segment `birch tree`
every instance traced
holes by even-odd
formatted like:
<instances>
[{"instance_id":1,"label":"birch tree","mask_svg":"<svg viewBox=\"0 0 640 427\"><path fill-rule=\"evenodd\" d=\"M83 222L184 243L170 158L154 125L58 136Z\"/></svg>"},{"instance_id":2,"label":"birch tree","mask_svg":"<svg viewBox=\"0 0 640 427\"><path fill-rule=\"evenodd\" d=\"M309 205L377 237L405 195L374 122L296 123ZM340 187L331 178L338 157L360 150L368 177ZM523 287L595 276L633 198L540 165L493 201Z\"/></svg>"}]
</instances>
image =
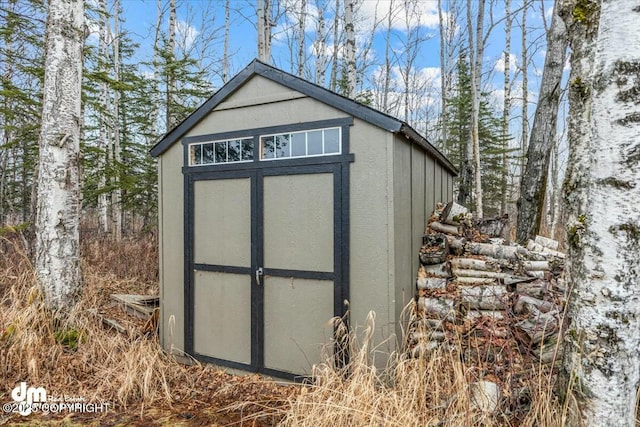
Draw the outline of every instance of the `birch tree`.
<instances>
[{"instance_id":1,"label":"birch tree","mask_svg":"<svg viewBox=\"0 0 640 427\"><path fill-rule=\"evenodd\" d=\"M334 16L332 28L333 33L332 54L332 60L330 72L330 90L337 91L338 83L338 54L340 42L340 0L335 0L334 12Z\"/></svg>"},{"instance_id":2,"label":"birch tree","mask_svg":"<svg viewBox=\"0 0 640 427\"><path fill-rule=\"evenodd\" d=\"M112 124L113 146L113 156L116 173L114 175L114 189L112 195L112 212L113 238L117 241L121 240L122 234L122 213L121 206L122 192L120 180L121 170L121 157L120 118L119 110L120 98L120 88L118 87L114 90ZM113 80L117 86L120 82L120 48L119 11L120 7L119 0L114 0L114 25L113 48Z\"/></svg>"},{"instance_id":3,"label":"birch tree","mask_svg":"<svg viewBox=\"0 0 640 427\"><path fill-rule=\"evenodd\" d=\"M558 111L561 89L561 81L566 58L567 40L566 26L558 14L558 7L554 7L551 25L547 35L547 49L540 90L529 143L527 149L526 164L521 181L520 196L518 203L517 240L521 243L525 243L539 233L543 210L548 177L550 156L556 140L556 132Z\"/></svg>"},{"instance_id":4,"label":"birch tree","mask_svg":"<svg viewBox=\"0 0 640 427\"><path fill-rule=\"evenodd\" d=\"M229 78L229 46L230 24L230 0L225 0L225 8L224 41L222 67L222 83L226 84Z\"/></svg>"},{"instance_id":5,"label":"birch tree","mask_svg":"<svg viewBox=\"0 0 640 427\"><path fill-rule=\"evenodd\" d=\"M271 51L270 47L271 43L271 39L270 0L257 0L257 19L258 41L258 58L265 63L270 63L271 59Z\"/></svg>"},{"instance_id":6,"label":"birch tree","mask_svg":"<svg viewBox=\"0 0 640 427\"><path fill-rule=\"evenodd\" d=\"M356 88L356 76L355 39L354 12L354 0L345 0L344 26L346 39L345 48L345 56L347 76L345 96L350 97L350 98L355 96Z\"/></svg>"},{"instance_id":7,"label":"birch tree","mask_svg":"<svg viewBox=\"0 0 640 427\"><path fill-rule=\"evenodd\" d=\"M481 182L479 136L479 127L480 84L484 47L484 33L483 29L485 0L479 0L476 18L476 25L474 30L472 15L471 0L467 0L467 23L469 46L471 81L471 121L469 139L466 149L463 174L461 181L465 185L466 191L462 191L462 184L459 196L460 203L466 203L466 199L460 199L460 195L464 196L468 192L468 188L473 188L475 207L475 213L479 218L483 217L482 187Z\"/></svg>"},{"instance_id":8,"label":"birch tree","mask_svg":"<svg viewBox=\"0 0 640 427\"><path fill-rule=\"evenodd\" d=\"M79 234L80 195L79 176L79 150L81 115L82 54L84 38L84 13L82 0L50 0L46 28L46 52L42 120L39 146L40 152L38 175L36 230L36 273L48 306L54 310L65 311L70 309L81 289Z\"/></svg>"},{"instance_id":9,"label":"birch tree","mask_svg":"<svg viewBox=\"0 0 640 427\"><path fill-rule=\"evenodd\" d=\"M635 426L638 389L640 385L640 232L640 105L638 98L640 87L640 5L636 2L609 0L565 0L562 4L562 13L569 29L572 52L569 102L570 106L569 132L570 156L565 188L565 221L569 246L569 261L568 270L570 282L569 315L565 368L580 403L578 407L584 426Z\"/></svg>"},{"instance_id":10,"label":"birch tree","mask_svg":"<svg viewBox=\"0 0 640 427\"><path fill-rule=\"evenodd\" d=\"M500 214L503 215L507 212L508 176L508 148L510 136L511 99L511 72L510 68L511 62L511 31L512 25L511 4L511 0L505 0L505 48L503 52L504 58L504 83L503 88L504 92L503 107L503 146L502 161L503 173L501 181L501 195Z\"/></svg>"}]
</instances>

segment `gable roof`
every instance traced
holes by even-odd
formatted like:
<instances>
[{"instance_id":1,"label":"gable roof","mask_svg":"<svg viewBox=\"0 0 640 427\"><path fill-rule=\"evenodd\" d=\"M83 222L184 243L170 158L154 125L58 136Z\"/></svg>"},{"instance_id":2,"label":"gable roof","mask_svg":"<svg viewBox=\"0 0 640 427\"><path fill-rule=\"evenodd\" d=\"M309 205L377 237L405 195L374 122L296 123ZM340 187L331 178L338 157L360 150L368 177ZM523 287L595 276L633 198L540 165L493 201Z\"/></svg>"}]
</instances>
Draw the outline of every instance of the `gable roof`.
<instances>
[{"instance_id":1,"label":"gable roof","mask_svg":"<svg viewBox=\"0 0 640 427\"><path fill-rule=\"evenodd\" d=\"M310 97L373 125L393 133L402 135L424 148L430 154L434 157L448 170L456 176L457 171L453 164L426 139L405 122L394 117L357 102L294 75L290 74L258 60L254 59L251 63L214 94L196 110L175 127L166 133L149 152L154 157L160 156L202 119L254 76L258 75Z\"/></svg>"}]
</instances>

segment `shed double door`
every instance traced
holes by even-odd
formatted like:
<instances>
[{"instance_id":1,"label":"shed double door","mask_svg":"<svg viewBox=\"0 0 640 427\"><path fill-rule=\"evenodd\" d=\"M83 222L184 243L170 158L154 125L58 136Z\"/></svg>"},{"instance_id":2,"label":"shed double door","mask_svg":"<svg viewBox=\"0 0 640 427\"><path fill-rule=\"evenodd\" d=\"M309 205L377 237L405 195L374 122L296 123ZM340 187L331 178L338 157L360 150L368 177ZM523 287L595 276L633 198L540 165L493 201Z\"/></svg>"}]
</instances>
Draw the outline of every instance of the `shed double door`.
<instances>
[{"instance_id":1,"label":"shed double door","mask_svg":"<svg viewBox=\"0 0 640 427\"><path fill-rule=\"evenodd\" d=\"M207 173L193 176L188 182L191 211L187 225L191 239L189 247L190 268L186 293L187 309L187 351L199 359L233 367L287 377L310 374L312 364L319 362L322 350L331 340L333 329L330 318L341 314L341 204L340 165L317 165L313 167L270 168L241 171Z\"/></svg>"}]
</instances>

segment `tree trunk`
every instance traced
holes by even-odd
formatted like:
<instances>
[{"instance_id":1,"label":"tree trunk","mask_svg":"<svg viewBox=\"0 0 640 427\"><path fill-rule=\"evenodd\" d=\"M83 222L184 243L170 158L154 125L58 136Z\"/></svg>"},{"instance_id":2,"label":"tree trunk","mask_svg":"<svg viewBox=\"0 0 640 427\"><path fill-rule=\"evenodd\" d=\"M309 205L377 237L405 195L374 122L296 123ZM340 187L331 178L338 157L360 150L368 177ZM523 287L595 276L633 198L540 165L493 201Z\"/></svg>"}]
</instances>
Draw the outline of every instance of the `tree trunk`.
<instances>
[{"instance_id":1,"label":"tree trunk","mask_svg":"<svg viewBox=\"0 0 640 427\"><path fill-rule=\"evenodd\" d=\"M333 30L333 41L332 60L330 80L330 89L335 92L337 89L337 81L338 61L339 39L339 32L340 24L339 16L340 4L340 0L336 0L335 5L334 15Z\"/></svg>"},{"instance_id":2,"label":"tree trunk","mask_svg":"<svg viewBox=\"0 0 640 427\"><path fill-rule=\"evenodd\" d=\"M505 0L505 38L504 61L504 84L503 119L502 128L503 132L502 151L502 167L503 171L501 181L500 215L507 214L508 186L508 166L508 153L510 133L511 91L510 67L511 63L510 60L512 19L510 10L511 6L511 0Z\"/></svg>"},{"instance_id":3,"label":"tree trunk","mask_svg":"<svg viewBox=\"0 0 640 427\"><path fill-rule=\"evenodd\" d=\"M525 163L525 154L527 150L529 135L528 106L528 56L527 33L527 16L530 0L524 0L523 2L521 27L522 31L521 58L522 86L522 113L521 148L520 177L524 173Z\"/></svg>"},{"instance_id":4,"label":"tree trunk","mask_svg":"<svg viewBox=\"0 0 640 427\"><path fill-rule=\"evenodd\" d=\"M315 68L315 83L323 87L325 86L326 48L325 23L324 15L325 11L325 5L323 0L317 0L316 6L318 15L317 18L317 26L315 46L316 61Z\"/></svg>"},{"instance_id":5,"label":"tree trunk","mask_svg":"<svg viewBox=\"0 0 640 427\"><path fill-rule=\"evenodd\" d=\"M485 0L478 0L478 11L476 29L476 44L474 58L471 68L472 88L471 92L472 96L471 129L473 156L474 186L475 200L475 213L477 218L483 218L483 195L481 174L479 130L479 120L481 89L481 80L484 45L483 22L484 24L484 10Z\"/></svg>"},{"instance_id":6,"label":"tree trunk","mask_svg":"<svg viewBox=\"0 0 640 427\"><path fill-rule=\"evenodd\" d=\"M120 118L119 115L120 90L117 86L114 91L113 106L113 133L114 163L114 190L112 194L113 239L120 242L122 235L121 186L120 174L122 169L121 164ZM120 56L119 39L120 35L119 30L119 0L114 0L114 32L113 43L114 81L118 84L120 80Z\"/></svg>"},{"instance_id":7,"label":"tree trunk","mask_svg":"<svg viewBox=\"0 0 640 427\"><path fill-rule=\"evenodd\" d=\"M547 50L541 83L540 93L532 128L530 141L528 145L526 166L521 180L520 197L518 203L517 234L517 241L523 243L539 234L544 206L544 200L547 188L550 155L556 139L556 132L561 80L565 63L567 46L566 26L558 14L558 8L554 7L554 11L550 29L547 35Z\"/></svg>"},{"instance_id":8,"label":"tree trunk","mask_svg":"<svg viewBox=\"0 0 640 427\"><path fill-rule=\"evenodd\" d=\"M355 31L353 18L354 8L354 0L345 0L345 8L344 25L346 37L345 53L345 57L347 72L347 78L345 96L351 98L355 97L356 85L356 71L355 48Z\"/></svg>"},{"instance_id":9,"label":"tree trunk","mask_svg":"<svg viewBox=\"0 0 640 427\"><path fill-rule=\"evenodd\" d=\"M84 39L84 13L82 0L50 0L46 28L46 52L42 118L39 147L40 151L38 175L36 230L36 271L39 284L43 291L46 303L51 309L64 312L71 309L82 288L81 279L79 238L80 186L79 168L80 158L79 150L81 115L82 55Z\"/></svg>"},{"instance_id":10,"label":"tree trunk","mask_svg":"<svg viewBox=\"0 0 640 427\"><path fill-rule=\"evenodd\" d=\"M107 82L102 79L99 84L100 95L99 128L98 148L99 154L98 168L100 175L98 185L101 192L98 197L98 219L100 231L106 234L109 232L108 205L107 200L107 192L103 191L106 185L107 164L107 151L110 145L108 139L108 103L107 98L109 94ZM100 16L98 56L99 71L107 74L107 69L106 65L109 59L107 44L108 13L107 9L106 0L100 0L99 4Z\"/></svg>"},{"instance_id":11,"label":"tree trunk","mask_svg":"<svg viewBox=\"0 0 640 427\"><path fill-rule=\"evenodd\" d=\"M441 138L443 142L442 146L447 148L447 115L445 114L447 110L447 103L448 91L446 74L447 70L446 56L447 42L445 38L445 25L443 13L442 0L437 1L439 23L440 59L441 96L441 109L440 116ZM451 154L445 150L445 155Z\"/></svg>"},{"instance_id":12,"label":"tree trunk","mask_svg":"<svg viewBox=\"0 0 640 427\"><path fill-rule=\"evenodd\" d=\"M390 58L391 50L391 37L394 15L394 0L389 1L389 7L387 19L387 27L385 37L385 53L384 76L384 83L382 93L383 98L382 105L382 111L386 113L390 113L389 102L389 97L388 97L391 86L391 56Z\"/></svg>"},{"instance_id":13,"label":"tree trunk","mask_svg":"<svg viewBox=\"0 0 640 427\"><path fill-rule=\"evenodd\" d=\"M299 16L298 29L299 33L298 56L298 71L297 75L302 78L303 76L305 60L305 33L306 11L306 0L301 0Z\"/></svg>"},{"instance_id":14,"label":"tree trunk","mask_svg":"<svg viewBox=\"0 0 640 427\"><path fill-rule=\"evenodd\" d=\"M266 26L268 25L266 17L266 2L269 0L257 0L257 20L258 42L258 59L266 63L270 63L270 59L267 55L266 40Z\"/></svg>"},{"instance_id":15,"label":"tree trunk","mask_svg":"<svg viewBox=\"0 0 640 427\"><path fill-rule=\"evenodd\" d=\"M222 83L225 84L227 83L229 76L229 46L230 24L230 0L225 0L225 24L224 41L223 52L222 75Z\"/></svg>"},{"instance_id":16,"label":"tree trunk","mask_svg":"<svg viewBox=\"0 0 640 427\"><path fill-rule=\"evenodd\" d=\"M567 342L565 368L580 404L579 409L584 425L635 427L638 390L640 383L640 278L638 269L640 265L640 211L636 208L640 202L640 105L637 98L640 87L640 9L637 2L606 0L565 0L560 11L569 29L572 54L571 60L569 129L570 155L564 195L566 201L565 220L569 245L569 311L570 323L565 338Z\"/></svg>"},{"instance_id":17,"label":"tree trunk","mask_svg":"<svg viewBox=\"0 0 640 427\"><path fill-rule=\"evenodd\" d=\"M175 99L177 90L176 83L175 67L171 64L167 64L167 68L166 107L166 130L168 131L174 128L177 123L177 120L174 109L176 104ZM168 39L167 49L168 51L168 61L175 62L175 48L176 26L176 0L170 0L169 5L169 16Z\"/></svg>"}]
</instances>

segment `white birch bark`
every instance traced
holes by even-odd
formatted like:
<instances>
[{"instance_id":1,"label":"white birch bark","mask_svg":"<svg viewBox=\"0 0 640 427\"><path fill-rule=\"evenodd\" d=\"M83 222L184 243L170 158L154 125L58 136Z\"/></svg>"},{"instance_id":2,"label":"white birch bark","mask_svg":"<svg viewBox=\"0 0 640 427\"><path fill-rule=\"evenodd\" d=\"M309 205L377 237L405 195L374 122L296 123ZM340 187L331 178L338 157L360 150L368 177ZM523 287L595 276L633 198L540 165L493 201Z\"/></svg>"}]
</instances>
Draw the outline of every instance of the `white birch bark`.
<instances>
[{"instance_id":1,"label":"white birch bark","mask_svg":"<svg viewBox=\"0 0 640 427\"><path fill-rule=\"evenodd\" d=\"M98 168L100 172L99 185L100 189L104 189L106 182L106 151L109 147L107 123L108 121L108 106L107 97L109 96L108 87L106 81L101 80L99 86L100 94L99 129L98 148L100 155L100 159L98 163ZM106 0L99 0L99 7L100 12L99 43L98 49L99 55L99 71L107 74L106 64L108 60L107 39L107 28L108 22ZM99 227L103 233L108 233L109 227L107 192L101 192L98 197L98 213Z\"/></svg>"},{"instance_id":2,"label":"white birch bark","mask_svg":"<svg viewBox=\"0 0 640 427\"><path fill-rule=\"evenodd\" d=\"M640 5L636 2L610 0L586 1L564 0L562 9L570 34L572 53L572 72L570 80L569 167L565 188L567 236L569 244L568 272L572 291L569 300L570 323L566 336L568 343L565 367L574 383L574 393L582 403L579 408L584 426L635 426L637 397L640 380L640 213L640 105L637 94L640 86Z\"/></svg>"},{"instance_id":3,"label":"white birch bark","mask_svg":"<svg viewBox=\"0 0 640 427\"><path fill-rule=\"evenodd\" d=\"M82 52L84 40L84 16L82 0L50 0L46 28L46 53L42 120L39 146L40 150L38 176L36 228L36 271L39 284L43 291L46 303L50 308L64 312L70 309L81 290L81 281L79 237L80 191L79 165L80 161L79 150L81 110Z\"/></svg>"},{"instance_id":4,"label":"white birch bark","mask_svg":"<svg viewBox=\"0 0 640 427\"><path fill-rule=\"evenodd\" d=\"M346 38L345 49L345 58L347 69L347 86L345 96L351 98L355 96L356 84L356 71L355 48L355 32L353 16L354 10L354 0L345 0L345 6L344 25Z\"/></svg>"},{"instance_id":5,"label":"white birch bark","mask_svg":"<svg viewBox=\"0 0 640 427\"><path fill-rule=\"evenodd\" d=\"M175 99L177 89L176 84L176 77L172 66L171 65L167 71L166 103L166 127L167 131L173 129L177 123L174 111ZM168 39L167 45L170 61L174 61L175 59L176 18L176 0L170 0L169 5L169 16Z\"/></svg>"},{"instance_id":6,"label":"white birch bark","mask_svg":"<svg viewBox=\"0 0 640 427\"><path fill-rule=\"evenodd\" d=\"M511 7L511 0L505 0L505 38L504 61L504 81L503 120L503 134L502 172L503 174L501 182L501 196L500 215L507 213L507 207L508 167L508 152L510 135L509 124L510 126L511 98L511 81L510 77L511 36L512 18L510 9Z\"/></svg>"},{"instance_id":7,"label":"white birch bark","mask_svg":"<svg viewBox=\"0 0 640 427\"><path fill-rule=\"evenodd\" d=\"M271 30L269 0L257 0L257 12L258 44L258 58L265 63L270 63L271 58L270 47L270 37Z\"/></svg>"},{"instance_id":8,"label":"white birch bark","mask_svg":"<svg viewBox=\"0 0 640 427\"><path fill-rule=\"evenodd\" d=\"M473 27L471 17L471 0L468 0L467 17L469 36L470 51L472 54L470 58L471 87L472 106L471 115L470 140L468 144L467 151L472 156L475 203L475 213L478 218L483 218L483 200L481 179L479 144L479 112L481 91L480 81L482 66L484 47L484 38L483 29L485 0L477 0L478 8L476 26L475 47L473 37Z\"/></svg>"},{"instance_id":9,"label":"white birch bark","mask_svg":"<svg viewBox=\"0 0 640 427\"><path fill-rule=\"evenodd\" d=\"M325 86L326 53L326 51L325 17L324 19L325 7L324 0L316 0L317 15L316 30L316 39L314 43L315 57L315 83L321 86Z\"/></svg>"},{"instance_id":10,"label":"white birch bark","mask_svg":"<svg viewBox=\"0 0 640 427\"><path fill-rule=\"evenodd\" d=\"M222 75L222 83L225 84L227 83L229 76L229 47L230 25L230 0L225 0L225 22L224 41L223 52Z\"/></svg>"},{"instance_id":11,"label":"white birch bark","mask_svg":"<svg viewBox=\"0 0 640 427\"><path fill-rule=\"evenodd\" d=\"M119 89L115 88L113 96L113 110L112 119L114 159L115 173L113 178L114 182L114 189L112 195L112 219L113 237L116 241L120 241L122 236L121 186L120 180L121 160L120 128L119 124ZM118 84L120 77L119 20L119 0L114 0L114 34L113 41L114 81Z\"/></svg>"},{"instance_id":12,"label":"white birch bark","mask_svg":"<svg viewBox=\"0 0 640 427\"><path fill-rule=\"evenodd\" d=\"M340 0L336 0L335 5L334 13L333 30L333 41L332 60L330 78L330 89L335 92L337 89L338 56L339 42L339 30L340 28L339 21Z\"/></svg>"},{"instance_id":13,"label":"white birch bark","mask_svg":"<svg viewBox=\"0 0 640 427\"><path fill-rule=\"evenodd\" d=\"M522 12L521 28L522 32L521 57L522 87L522 114L521 153L521 167L520 174L524 174L525 160L525 154L527 150L529 135L528 104L528 55L527 32L527 17L529 2L529 0L524 0Z\"/></svg>"},{"instance_id":14,"label":"white birch bark","mask_svg":"<svg viewBox=\"0 0 640 427\"><path fill-rule=\"evenodd\" d=\"M447 41L445 37L446 28L445 27L444 13L442 4L442 0L437 0L439 24L440 50L440 67L441 89L441 105L440 120L441 136L444 148L448 147L447 140L447 126L446 117L448 92L447 79L447 66L446 57ZM389 36L387 36L387 51L389 48ZM446 150L444 154L449 154Z\"/></svg>"},{"instance_id":15,"label":"white birch bark","mask_svg":"<svg viewBox=\"0 0 640 427\"><path fill-rule=\"evenodd\" d=\"M298 42L298 71L297 75L302 78L303 76L305 61L305 34L306 12L307 5L305 0L299 0L301 1L299 14L298 19L299 19L298 24L299 39Z\"/></svg>"}]
</instances>

